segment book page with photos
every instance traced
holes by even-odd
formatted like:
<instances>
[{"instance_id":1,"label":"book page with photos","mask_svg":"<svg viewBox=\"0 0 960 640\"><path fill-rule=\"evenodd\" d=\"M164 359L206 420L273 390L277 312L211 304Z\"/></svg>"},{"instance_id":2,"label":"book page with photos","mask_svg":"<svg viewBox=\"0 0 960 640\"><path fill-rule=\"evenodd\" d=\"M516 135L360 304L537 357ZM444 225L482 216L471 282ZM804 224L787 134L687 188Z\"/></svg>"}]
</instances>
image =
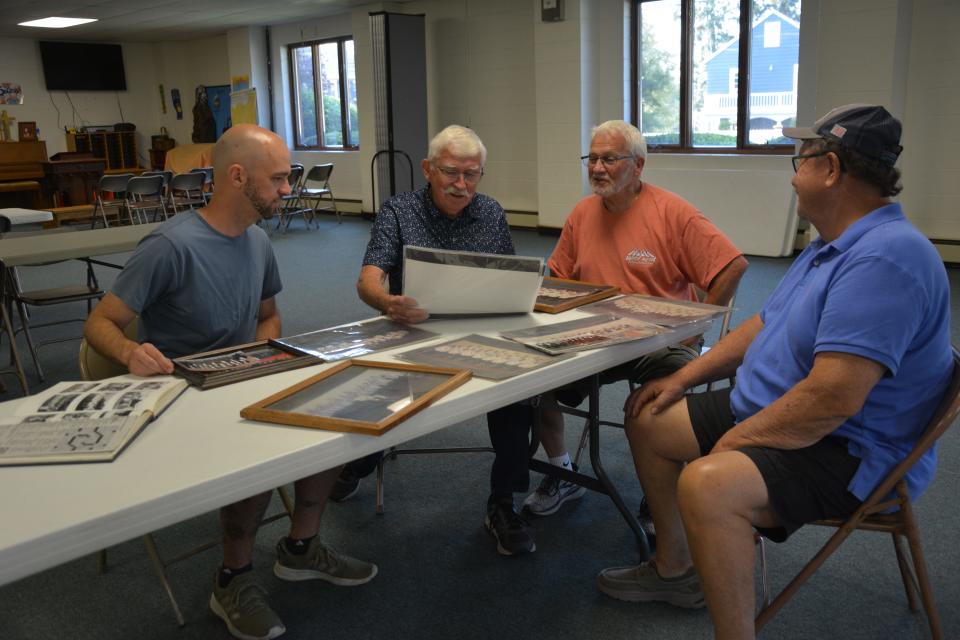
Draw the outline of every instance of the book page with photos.
<instances>
[{"instance_id":1,"label":"book page with photos","mask_svg":"<svg viewBox=\"0 0 960 640\"><path fill-rule=\"evenodd\" d=\"M18 407L15 416L0 419L0 465L112 460L139 431L143 425L169 405L186 386L186 382L171 377L145 378L127 375L100 381L84 382L61 382L42 393L28 398Z\"/></svg>"}]
</instances>

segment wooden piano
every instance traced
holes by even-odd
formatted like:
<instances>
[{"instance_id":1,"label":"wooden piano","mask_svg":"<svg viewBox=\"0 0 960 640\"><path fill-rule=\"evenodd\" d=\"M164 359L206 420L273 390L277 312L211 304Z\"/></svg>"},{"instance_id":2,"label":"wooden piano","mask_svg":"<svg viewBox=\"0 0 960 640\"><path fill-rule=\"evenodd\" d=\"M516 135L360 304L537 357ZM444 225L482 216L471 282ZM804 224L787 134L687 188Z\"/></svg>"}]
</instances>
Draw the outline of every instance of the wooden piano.
<instances>
[{"instance_id":1,"label":"wooden piano","mask_svg":"<svg viewBox=\"0 0 960 640\"><path fill-rule=\"evenodd\" d=\"M20 142L0 142L0 207L20 207L34 209L42 209L49 205L49 199L44 192L43 183L45 177L44 164L48 162L45 141L22 141Z\"/></svg>"}]
</instances>

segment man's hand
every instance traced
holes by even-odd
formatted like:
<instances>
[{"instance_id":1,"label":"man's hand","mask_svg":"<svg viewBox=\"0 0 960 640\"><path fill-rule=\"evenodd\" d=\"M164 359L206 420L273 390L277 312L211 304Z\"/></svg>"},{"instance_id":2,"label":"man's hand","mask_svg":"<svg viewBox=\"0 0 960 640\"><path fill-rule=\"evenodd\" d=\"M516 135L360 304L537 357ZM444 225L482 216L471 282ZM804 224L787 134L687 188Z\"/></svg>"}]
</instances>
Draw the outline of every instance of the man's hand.
<instances>
[{"instance_id":1,"label":"man's hand","mask_svg":"<svg viewBox=\"0 0 960 640\"><path fill-rule=\"evenodd\" d=\"M136 346L130 353L127 363L128 370L132 374L145 377L155 375L172 374L174 369L172 361L166 357L153 345L149 343L144 343Z\"/></svg>"},{"instance_id":2,"label":"man's hand","mask_svg":"<svg viewBox=\"0 0 960 640\"><path fill-rule=\"evenodd\" d=\"M682 398L687 388L684 383L678 380L676 374L667 377L657 379L644 383L641 387L630 394L625 403L624 410L626 416L632 418L637 417L644 406L651 402L651 414L657 414Z\"/></svg>"},{"instance_id":3,"label":"man's hand","mask_svg":"<svg viewBox=\"0 0 960 640\"><path fill-rule=\"evenodd\" d=\"M391 319L398 322L409 324L413 324L425 321L429 316L427 310L420 308L414 298L403 296L398 296L388 295L386 298L386 304L383 310L386 315Z\"/></svg>"}]
</instances>

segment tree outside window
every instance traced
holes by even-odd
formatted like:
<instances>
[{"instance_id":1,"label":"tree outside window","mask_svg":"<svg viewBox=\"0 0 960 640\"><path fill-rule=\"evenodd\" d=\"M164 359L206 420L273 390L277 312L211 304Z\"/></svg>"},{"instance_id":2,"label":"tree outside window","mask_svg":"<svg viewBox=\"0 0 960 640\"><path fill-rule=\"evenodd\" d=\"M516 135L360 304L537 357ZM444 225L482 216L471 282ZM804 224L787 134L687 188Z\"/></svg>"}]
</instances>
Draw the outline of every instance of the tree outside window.
<instances>
[{"instance_id":1,"label":"tree outside window","mask_svg":"<svg viewBox=\"0 0 960 640\"><path fill-rule=\"evenodd\" d=\"M781 153L793 143L782 136L782 129L796 120L797 82L801 0L634 0L634 65L636 73L633 100L633 119L654 150L706 151L775 150Z\"/></svg>"},{"instance_id":2,"label":"tree outside window","mask_svg":"<svg viewBox=\"0 0 960 640\"><path fill-rule=\"evenodd\" d=\"M299 149L358 149L359 143L354 43L350 37L306 43L289 47L295 140L295 147Z\"/></svg>"}]
</instances>

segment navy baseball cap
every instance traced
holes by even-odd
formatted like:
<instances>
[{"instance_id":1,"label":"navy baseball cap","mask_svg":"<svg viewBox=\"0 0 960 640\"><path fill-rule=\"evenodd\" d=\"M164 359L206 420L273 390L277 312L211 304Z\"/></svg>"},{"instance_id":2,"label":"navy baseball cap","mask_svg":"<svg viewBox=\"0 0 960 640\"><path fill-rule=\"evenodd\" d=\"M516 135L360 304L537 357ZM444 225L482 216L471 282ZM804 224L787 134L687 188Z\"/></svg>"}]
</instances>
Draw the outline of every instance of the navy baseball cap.
<instances>
[{"instance_id":1,"label":"navy baseball cap","mask_svg":"<svg viewBox=\"0 0 960 640\"><path fill-rule=\"evenodd\" d=\"M815 122L813 126L808 128L783 128L783 135L789 138L802 140L823 139L834 141L864 156L875 159L891 167L895 164L903 146L899 144L902 128L900 121L895 118L882 106L866 104L851 104L835 108Z\"/></svg>"}]
</instances>

